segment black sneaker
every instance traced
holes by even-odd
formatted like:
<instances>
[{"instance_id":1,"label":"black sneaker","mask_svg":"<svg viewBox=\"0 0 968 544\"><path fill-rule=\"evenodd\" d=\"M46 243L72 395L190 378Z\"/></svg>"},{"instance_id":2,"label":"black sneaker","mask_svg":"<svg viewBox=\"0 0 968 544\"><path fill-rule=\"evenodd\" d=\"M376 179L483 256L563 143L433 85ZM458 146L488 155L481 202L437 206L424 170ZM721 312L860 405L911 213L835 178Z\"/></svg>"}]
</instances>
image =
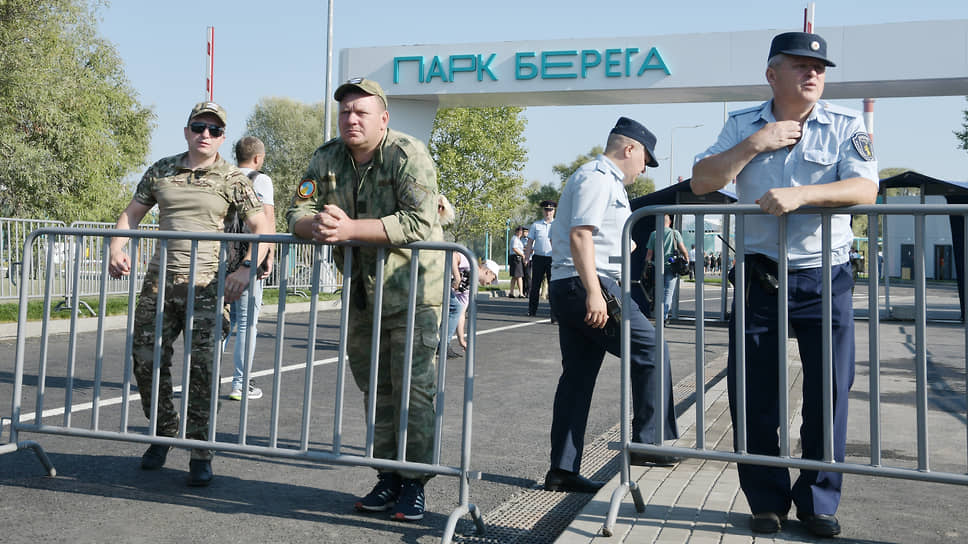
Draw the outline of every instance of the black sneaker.
<instances>
[{"instance_id":1,"label":"black sneaker","mask_svg":"<svg viewBox=\"0 0 968 544\"><path fill-rule=\"evenodd\" d=\"M142 457L141 466L142 470L156 470L161 468L165 464L168 452L172 447L165 445L159 445L155 444L150 446L145 452Z\"/></svg>"},{"instance_id":2,"label":"black sneaker","mask_svg":"<svg viewBox=\"0 0 968 544\"><path fill-rule=\"evenodd\" d=\"M421 480L404 479L402 485L400 495L395 507L391 513L391 519L399 521L418 521L424 519L425 501L424 486Z\"/></svg>"},{"instance_id":3,"label":"black sneaker","mask_svg":"<svg viewBox=\"0 0 968 544\"><path fill-rule=\"evenodd\" d=\"M190 460L189 467L190 465L188 485L194 487L206 487L213 481L213 474L210 460Z\"/></svg>"},{"instance_id":4,"label":"black sneaker","mask_svg":"<svg viewBox=\"0 0 968 544\"><path fill-rule=\"evenodd\" d=\"M379 481L367 495L355 503L355 509L359 511L372 512L381 512L390 509L396 502L400 494L401 488L401 478L395 473L379 473L378 476Z\"/></svg>"},{"instance_id":5,"label":"black sneaker","mask_svg":"<svg viewBox=\"0 0 968 544\"><path fill-rule=\"evenodd\" d=\"M448 346L447 355L448 359L460 358L464 356L466 352L461 346L455 347L457 348Z\"/></svg>"}]
</instances>

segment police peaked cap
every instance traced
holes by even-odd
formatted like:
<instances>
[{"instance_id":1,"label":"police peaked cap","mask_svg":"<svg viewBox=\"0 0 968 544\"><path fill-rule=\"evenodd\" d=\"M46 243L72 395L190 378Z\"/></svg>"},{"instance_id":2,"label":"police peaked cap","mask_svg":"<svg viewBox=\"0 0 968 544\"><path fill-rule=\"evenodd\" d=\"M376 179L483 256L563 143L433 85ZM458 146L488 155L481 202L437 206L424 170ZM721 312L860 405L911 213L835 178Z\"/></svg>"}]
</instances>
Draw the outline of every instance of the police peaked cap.
<instances>
[{"instance_id":1,"label":"police peaked cap","mask_svg":"<svg viewBox=\"0 0 968 544\"><path fill-rule=\"evenodd\" d=\"M824 62L826 66L835 67L836 65L827 58L827 45L825 40L819 35L805 32L788 32L777 35L773 38L768 59L773 57L778 54L784 54L798 56L815 58Z\"/></svg>"},{"instance_id":2,"label":"police peaked cap","mask_svg":"<svg viewBox=\"0 0 968 544\"><path fill-rule=\"evenodd\" d=\"M610 134L617 134L625 136L635 140L641 143L645 147L649 154L649 161L646 166L653 167L657 167L658 163L655 156L654 150L657 139L655 135L644 126L636 121L626 117L620 117L615 126L610 132Z\"/></svg>"}]
</instances>

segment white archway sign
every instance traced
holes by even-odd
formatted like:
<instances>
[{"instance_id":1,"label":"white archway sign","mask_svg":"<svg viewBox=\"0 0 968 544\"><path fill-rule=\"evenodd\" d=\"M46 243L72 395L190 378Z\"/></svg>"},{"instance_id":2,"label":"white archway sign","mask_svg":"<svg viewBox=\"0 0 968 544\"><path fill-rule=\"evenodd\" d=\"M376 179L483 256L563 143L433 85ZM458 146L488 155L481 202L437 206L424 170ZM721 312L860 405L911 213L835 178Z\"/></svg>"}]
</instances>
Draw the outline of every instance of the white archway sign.
<instances>
[{"instance_id":1,"label":"white archway sign","mask_svg":"<svg viewBox=\"0 0 968 544\"><path fill-rule=\"evenodd\" d=\"M590 39L401 46L345 49L340 52L340 82L360 75L380 82L390 99L391 126L428 141L436 108L504 105L527 106L593 105L764 100L771 95L764 74L771 37L786 30L768 29L754 31ZM855 26L825 27L819 30L828 43L828 54L838 67L828 72L824 99L968 95L968 19Z\"/></svg>"}]
</instances>

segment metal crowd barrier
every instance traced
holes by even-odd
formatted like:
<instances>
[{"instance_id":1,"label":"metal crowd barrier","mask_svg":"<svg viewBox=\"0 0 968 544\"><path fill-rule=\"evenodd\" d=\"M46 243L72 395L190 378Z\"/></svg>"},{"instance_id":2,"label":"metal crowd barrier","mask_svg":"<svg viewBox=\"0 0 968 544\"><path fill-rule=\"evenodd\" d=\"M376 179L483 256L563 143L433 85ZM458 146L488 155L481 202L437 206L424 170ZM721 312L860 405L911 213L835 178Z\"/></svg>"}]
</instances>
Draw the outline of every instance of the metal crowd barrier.
<instances>
[{"instance_id":1,"label":"metal crowd barrier","mask_svg":"<svg viewBox=\"0 0 968 544\"><path fill-rule=\"evenodd\" d=\"M20 280L20 274L24 259L23 253L25 240L31 232L38 228L64 226L64 222L56 221L26 219L0 218L0 300L7 299L16 299L19 291L18 281L29 289L35 296L44 294L37 286L36 277L48 275L45 267L60 263L36 262L30 264L34 274ZM36 242L43 247L56 242L47 237L38 237ZM64 259L63 250L56 253L59 259Z\"/></svg>"},{"instance_id":2,"label":"metal crowd barrier","mask_svg":"<svg viewBox=\"0 0 968 544\"><path fill-rule=\"evenodd\" d=\"M789 425L781 424L779 428L780 456L750 454L746 450L745 304L736 304L736 398L744 401L737 409L734 451L712 450L706 446L705 349L705 319L695 319L696 442L693 448L663 445L663 426L658 424L658 444L631 442L630 327L627 315L622 320L621 389L621 484L613 492L602 534L611 537L621 503L630 491L638 513L646 511L641 491L631 479L630 456L631 452L801 469L827 471L949 484L968 485L968 459L965 473L932 471L929 464L927 347L926 339L925 216L930 215L959 215L965 218L963 240L968 242L968 205L876 205L845 208L815 208L793 212L822 216L822 328L823 350L822 391L824 452L821 461L791 457ZM878 218L883 215L913 215L915 219L915 347L913 361L915 368L917 468L884 466L881 449L879 320L877 259L869 259L869 318L870 464L835 462L833 450L833 408L831 254L831 217L837 214L868 215L869 239L878 240ZM735 215L735 278L745 278L744 245L744 217L763 214L757 205L731 205L648 206L634 212L624 226L622 244L622 274L623 306L632 305L631 289L638 289L638 278L631 278L631 232L636 222L648 215L655 215L656 239L661 240L664 234L663 213L695 215L696 224L703 224L705 214ZM789 401L788 319L779 319L777 359L780 363L778 390L780 422L788 421ZM662 289L663 259L660 252L655 260L654 315L662 315ZM655 394L658 422L665 419L665 405L662 401L664 373L656 372ZM696 316L704 316L703 269L696 267ZM779 255L787 256L787 215L779 218ZM778 262L779 293L787 292L788 266L785 257ZM737 281L734 287L734 300L745 300L744 281ZM664 341L664 327L661 319L656 319L656 343L661 346ZM787 296L777 296L778 315L787 316ZM663 349L657 349L657 369L666 364ZM696 237L696 254L704 254L703 237ZM966 353L964 359L968 366L968 325L964 325ZM968 250L964 254L964 270L968 270Z\"/></svg>"},{"instance_id":3,"label":"metal crowd barrier","mask_svg":"<svg viewBox=\"0 0 968 544\"><path fill-rule=\"evenodd\" d=\"M102 241L94 248L98 265L99 317L94 360L77 358L78 291L74 292L64 380L64 403L60 422L44 416L51 368L48 364L51 274L45 277L47 290L37 366L37 388L32 417L23 417L28 289L21 289L12 401L8 443L0 445L0 455L27 448L34 450L51 477L56 471L38 442L19 440L22 432L192 448L392 470L404 470L459 477L458 506L449 516L441 542L451 542L459 518L470 513L480 535L485 529L478 508L469 501L471 437L476 334L478 269L471 266L471 290L467 311L468 341L464 369L463 403L460 416L459 463L449 465L442 462L448 342L439 342L433 459L431 464L406 461L408 387L403 390L398 440L401 448L396 459L373 458L376 401L375 382L371 381L371 396L365 412L365 447L346 446L343 439L344 385L347 368L347 331L350 307L352 251L345 251L342 279L342 293L331 447L313 446L311 425L314 404L327 401L313 394L314 357L317 346L317 304L324 264L322 255L329 247L286 235L210 234L161 231L66 228L40 228L26 238L21 279L35 275L33 241L42 237L95 237ZM132 390L132 338L136 295L135 282L129 282L127 329L123 364L105 357L104 309L109 282L107 259L111 237L129 237L134 244L148 239L158 244L160 254L159 279L166 276L169 240L191 240L192 266L190 274L185 330L191 331L194 311L195 256L200 241L219 241L224 255L229 241L249 240L256 252L260 243L272 243L278 246L279 299L274 351L271 411L266 436L249 436L248 396L242 396L239 421L234 434L217 427L222 354L216 347L212 373L211 416L207 440L186 439L186 420L192 334L184 335L181 399L176 405L181 423L177 437L157 436L158 380L161 357L160 329L164 303L156 305L151 415L146 430L132 429L129 420L129 403L141 397ZM288 394L281 380L286 321L286 302L294 247L315 253L310 278L311 299L302 394ZM373 312L371 375L375 381L379 366L381 306L384 268L388 251L408 250L412 252L406 334L408 347L413 343L419 258L424 251L446 252L444 278L450 278L453 252L463 253L471 263L478 260L469 249L453 243L419 242L397 247L363 243L341 243L345 247L377 247L376 290ZM86 405L74 405L71 399L78 380L91 378L92 401ZM289 436L280 435L280 414L300 410L298 429ZM451 283L444 281L441 336L447 332ZM218 307L223 306L225 273L224 259L218 270ZM92 410L88 424L78 423L71 413L82 406ZM407 352L402 383L410 383L412 352ZM120 400L104 398L102 390L120 385ZM107 416L121 420L118 428L105 428L101 422ZM55 253L50 244L39 262L48 266ZM139 274L145 264L133 258L131 275ZM219 311L214 328L217 338L222 334L222 315ZM80 267L73 268L73 284L79 284ZM164 299L164 282L159 282L158 301ZM178 363L173 361L173 378L177 378ZM252 317L254 300L250 298L248 315ZM286 359L293 359L292 348L287 346ZM249 381L251 369L246 369L243 384ZM257 269L251 269L250 281L254 281ZM82 245L77 245L75 256L80 254Z\"/></svg>"},{"instance_id":4,"label":"metal crowd barrier","mask_svg":"<svg viewBox=\"0 0 968 544\"><path fill-rule=\"evenodd\" d=\"M85 236L45 235L33 239L35 246L33 251L32 276L21 284L27 286L29 299L38 299L48 295L46 285L37 278L46 277L48 268L54 275L50 287L54 300L61 299L55 306L55 311L71 310L70 302L75 292L82 297L97 297L101 292L98 274L100 269L99 238ZM0 218L0 300L17 300L19 295L19 268L24 260L23 253L27 237L33 230L43 227L65 227L64 222L13 218ZM305 296L312 287L312 271L317 254L312 246L291 246L291 256L287 266L289 293ZM136 284L136 290L140 290L147 264L156 250L157 239L141 238L137 247L131 253L131 259L140 259L142 266L138 275L117 279L109 278L105 287L107 294L124 295L128 292L128 283L132 278ZM319 283L321 292L332 293L339 289L343 278L332 260L332 248L326 245L321 255L324 264ZM115 223L78 221L71 224L69 228L106 230L114 228ZM264 288L279 288L280 269L276 262L269 277L265 279ZM53 247L53 259L49 262L41 258L49 245ZM158 231L158 225L142 223L139 230ZM94 317L98 314L82 300L77 302ZM80 270L75 284L73 280L75 268ZM278 245L275 249L277 255L282 249Z\"/></svg>"}]
</instances>

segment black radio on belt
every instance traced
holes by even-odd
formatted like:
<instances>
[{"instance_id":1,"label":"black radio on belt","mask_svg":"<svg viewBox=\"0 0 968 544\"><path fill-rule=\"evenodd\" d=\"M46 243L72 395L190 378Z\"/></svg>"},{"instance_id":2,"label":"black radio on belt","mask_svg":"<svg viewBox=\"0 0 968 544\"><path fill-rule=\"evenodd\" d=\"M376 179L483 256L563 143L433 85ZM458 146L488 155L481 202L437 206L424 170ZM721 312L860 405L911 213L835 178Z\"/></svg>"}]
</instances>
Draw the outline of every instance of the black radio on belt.
<instances>
[{"instance_id":1,"label":"black radio on belt","mask_svg":"<svg viewBox=\"0 0 968 544\"><path fill-rule=\"evenodd\" d=\"M600 279L600 286L603 297L606 303L606 307L609 318L609 325L613 324L617 326L621 324L622 314L621 304L618 299L609 292L602 283Z\"/></svg>"},{"instance_id":2,"label":"black radio on belt","mask_svg":"<svg viewBox=\"0 0 968 544\"><path fill-rule=\"evenodd\" d=\"M750 271L752 278L756 280L761 289L769 296L775 296L778 291L778 281L775 270L776 264L767 257L756 254L748 256L748 261L751 269Z\"/></svg>"},{"instance_id":3,"label":"black radio on belt","mask_svg":"<svg viewBox=\"0 0 968 544\"><path fill-rule=\"evenodd\" d=\"M749 288L749 280L754 279L763 291L770 296L774 296L778 293L779 283L777 277L777 263L762 254L747 254L745 260L748 266L746 287ZM735 270L732 266L727 274L727 278L730 283L735 285ZM722 236L718 236L725 246L735 254L735 251ZM747 297L750 291L747 288Z\"/></svg>"}]
</instances>

